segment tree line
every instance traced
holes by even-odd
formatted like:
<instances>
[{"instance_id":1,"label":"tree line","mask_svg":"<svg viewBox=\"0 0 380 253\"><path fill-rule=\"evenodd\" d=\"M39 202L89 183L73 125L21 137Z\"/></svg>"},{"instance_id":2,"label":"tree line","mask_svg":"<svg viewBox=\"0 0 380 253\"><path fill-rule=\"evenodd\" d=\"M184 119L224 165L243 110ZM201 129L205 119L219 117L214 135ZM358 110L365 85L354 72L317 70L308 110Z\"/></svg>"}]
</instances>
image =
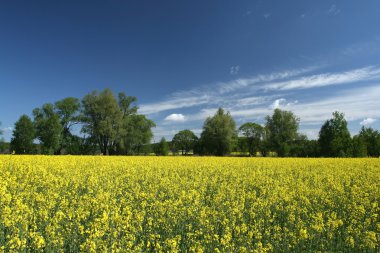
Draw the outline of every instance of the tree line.
<instances>
[{"instance_id":1,"label":"tree line","mask_svg":"<svg viewBox=\"0 0 380 253\"><path fill-rule=\"evenodd\" d=\"M13 136L10 143L10 151L14 151L17 154L53 154L57 155L62 154L94 154L101 153L105 155L130 155L143 153L146 146L152 138L153 134L151 129L155 126L155 123L144 115L138 114L138 107L133 104L138 100L132 96L127 96L122 91L116 98L110 89L106 89L101 92L94 91L88 94L80 100L73 97L68 97L54 103L47 103L33 110L33 119L23 114L16 123L13 132ZM80 135L73 133L77 125L80 129ZM35 140L38 140L38 144L35 144Z\"/></svg>"},{"instance_id":2,"label":"tree line","mask_svg":"<svg viewBox=\"0 0 380 253\"><path fill-rule=\"evenodd\" d=\"M169 142L162 138L160 142L151 144L151 140L153 136L152 129L156 124L144 115L138 113L138 108L135 104L137 99L122 92L116 97L109 88L101 92L94 91L79 99L72 97L65 98L54 103L47 103L32 111L33 118L23 114L15 124L11 141L8 150L17 154L74 154L134 155L155 153L157 155L179 154L184 155L213 155L217 156L234 155L296 157L380 157L380 132L370 127L363 127L357 135L351 137L344 114L340 112L334 112L331 119L326 120L320 129L318 140L308 140L306 136L298 132L300 119L290 111L275 109L272 115L266 116L264 126L254 122L247 122L238 127L230 114L220 107L213 116L206 119L199 138L193 131L187 129L179 131ZM5 149L4 142L0 142L0 149Z\"/></svg>"},{"instance_id":3,"label":"tree line","mask_svg":"<svg viewBox=\"0 0 380 253\"><path fill-rule=\"evenodd\" d=\"M183 154L187 154L193 150L193 154L222 156L232 154L247 154L251 156L307 157L380 157L380 132L370 127L363 127L357 135L351 137L343 112L332 112L332 118L325 121L320 130L318 140L308 140L306 136L298 132L300 119L293 114L293 112L279 109L275 109L272 115L268 115L265 119L265 126L254 122L246 122L236 129L236 124L229 112L225 112L222 108L219 108L215 115L206 119L203 126L203 130L199 139L194 133L189 130L183 130L176 134L169 145L165 145L164 138L156 147L157 153L161 155L167 154L170 146L174 153L179 151Z\"/></svg>"}]
</instances>

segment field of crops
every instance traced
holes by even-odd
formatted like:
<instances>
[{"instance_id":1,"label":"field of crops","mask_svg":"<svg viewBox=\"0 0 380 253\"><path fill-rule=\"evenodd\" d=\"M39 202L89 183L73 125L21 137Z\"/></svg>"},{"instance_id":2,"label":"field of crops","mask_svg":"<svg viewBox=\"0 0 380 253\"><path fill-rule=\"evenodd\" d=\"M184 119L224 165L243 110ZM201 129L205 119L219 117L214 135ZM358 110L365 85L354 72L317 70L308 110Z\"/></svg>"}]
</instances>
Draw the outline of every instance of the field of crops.
<instances>
[{"instance_id":1,"label":"field of crops","mask_svg":"<svg viewBox=\"0 0 380 253\"><path fill-rule=\"evenodd\" d=\"M0 156L0 252L79 252L302 252L380 252L380 159L315 159L237 158L167 157L142 157Z\"/></svg>"}]
</instances>

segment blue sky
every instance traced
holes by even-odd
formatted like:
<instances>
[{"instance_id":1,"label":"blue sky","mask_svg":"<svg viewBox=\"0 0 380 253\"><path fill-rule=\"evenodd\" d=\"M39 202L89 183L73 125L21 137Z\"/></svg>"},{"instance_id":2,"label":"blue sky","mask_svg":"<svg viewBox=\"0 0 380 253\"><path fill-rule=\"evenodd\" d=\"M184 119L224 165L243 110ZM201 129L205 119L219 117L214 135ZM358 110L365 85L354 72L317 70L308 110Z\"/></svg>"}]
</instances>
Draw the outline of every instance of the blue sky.
<instances>
[{"instance_id":1,"label":"blue sky","mask_svg":"<svg viewBox=\"0 0 380 253\"><path fill-rule=\"evenodd\" d=\"M138 98L139 111L155 121L157 126L154 130L156 141L163 136L170 140L177 131L188 128L199 134L206 117L213 115L219 105L231 112L238 126L247 121L263 123L266 115L271 114L274 108L291 110L301 119L300 130L310 138L316 138L321 125L336 110L344 112L352 134L356 134L363 125L380 128L380 1L313 1L309 0L287 1L87 1L15 1L0 2L0 120L6 141L11 138L14 122L23 114L31 115L32 109L48 102L54 102L67 96L82 97L93 90L102 90L107 87L112 89L115 93L123 91Z\"/></svg>"}]
</instances>

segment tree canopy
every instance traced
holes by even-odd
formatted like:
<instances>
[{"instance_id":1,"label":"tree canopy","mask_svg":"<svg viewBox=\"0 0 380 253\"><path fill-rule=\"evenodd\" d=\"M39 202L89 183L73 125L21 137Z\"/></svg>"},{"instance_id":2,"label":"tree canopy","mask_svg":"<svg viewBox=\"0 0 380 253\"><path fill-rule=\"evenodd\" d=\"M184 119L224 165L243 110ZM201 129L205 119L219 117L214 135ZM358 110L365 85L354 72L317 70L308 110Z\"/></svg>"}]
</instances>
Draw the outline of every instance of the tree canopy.
<instances>
[{"instance_id":1,"label":"tree canopy","mask_svg":"<svg viewBox=\"0 0 380 253\"><path fill-rule=\"evenodd\" d=\"M201 141L204 153L207 154L217 155L220 156L228 154L231 152L237 138L236 124L229 112L225 112L222 108L219 108L213 117L208 117L205 122L203 126L203 130L201 134Z\"/></svg>"},{"instance_id":2,"label":"tree canopy","mask_svg":"<svg viewBox=\"0 0 380 253\"><path fill-rule=\"evenodd\" d=\"M198 140L198 137L190 130L187 129L180 131L176 134L174 136L172 140L172 144L175 150L181 151L182 155L187 154L192 150L193 150L195 145Z\"/></svg>"},{"instance_id":3,"label":"tree canopy","mask_svg":"<svg viewBox=\"0 0 380 253\"><path fill-rule=\"evenodd\" d=\"M322 126L319 133L319 137L318 141L320 146L320 151L322 156L331 157L342 157L351 156L352 152L352 145L351 140L350 133L347 127L347 122L344 117L344 113L341 113L336 111L332 113L333 117L325 122Z\"/></svg>"},{"instance_id":4,"label":"tree canopy","mask_svg":"<svg viewBox=\"0 0 380 253\"><path fill-rule=\"evenodd\" d=\"M272 116L267 116L266 119L267 141L268 147L272 150L276 152L280 156L288 156L290 152L291 143L298 137L299 118L294 115L291 111L284 111L279 109L275 109Z\"/></svg>"},{"instance_id":5,"label":"tree canopy","mask_svg":"<svg viewBox=\"0 0 380 253\"><path fill-rule=\"evenodd\" d=\"M33 124L32 120L26 115L22 115L16 123L13 132L13 136L11 140L10 147L10 149L16 153L17 154L31 154L35 152L34 147L33 140L35 139L36 135L36 131Z\"/></svg>"},{"instance_id":6,"label":"tree canopy","mask_svg":"<svg viewBox=\"0 0 380 253\"><path fill-rule=\"evenodd\" d=\"M61 144L62 132L63 129L58 115L54 111L54 105L49 103L42 105L42 108L36 108L33 110L35 129L36 127L36 136L41 143L42 153L47 154L59 154L60 144Z\"/></svg>"},{"instance_id":7,"label":"tree canopy","mask_svg":"<svg viewBox=\"0 0 380 253\"><path fill-rule=\"evenodd\" d=\"M245 123L239 127L239 132L245 137L245 141L250 155L256 155L257 152L261 150L262 146L262 142L265 136L265 128L260 125L256 123L250 122L246 122L248 123Z\"/></svg>"}]
</instances>

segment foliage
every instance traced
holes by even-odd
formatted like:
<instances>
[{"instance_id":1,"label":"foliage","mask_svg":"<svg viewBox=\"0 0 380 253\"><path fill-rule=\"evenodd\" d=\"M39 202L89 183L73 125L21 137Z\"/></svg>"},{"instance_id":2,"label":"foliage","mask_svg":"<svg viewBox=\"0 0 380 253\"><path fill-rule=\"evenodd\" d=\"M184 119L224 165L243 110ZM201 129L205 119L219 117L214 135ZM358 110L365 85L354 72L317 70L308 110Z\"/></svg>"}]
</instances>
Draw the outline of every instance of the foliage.
<instances>
[{"instance_id":1,"label":"foliage","mask_svg":"<svg viewBox=\"0 0 380 253\"><path fill-rule=\"evenodd\" d=\"M42 151L43 154L55 154L59 153L61 140L62 140L62 131L63 129L61 125L59 116L55 113L53 104L47 103L42 106L42 108L35 108L33 111L35 128L36 130L36 136L41 143Z\"/></svg>"},{"instance_id":2,"label":"foliage","mask_svg":"<svg viewBox=\"0 0 380 253\"><path fill-rule=\"evenodd\" d=\"M284 111L277 108L274 112L272 116L267 116L266 119L267 141L268 148L272 151L274 151L280 156L289 156L292 142L298 137L299 118L298 118L290 111Z\"/></svg>"},{"instance_id":3,"label":"foliage","mask_svg":"<svg viewBox=\"0 0 380 253\"><path fill-rule=\"evenodd\" d=\"M364 140L364 139L359 136L354 136L352 140L352 147L353 145L352 156L355 157L367 157L367 149L366 144Z\"/></svg>"},{"instance_id":4,"label":"foliage","mask_svg":"<svg viewBox=\"0 0 380 253\"><path fill-rule=\"evenodd\" d=\"M367 155L373 157L379 157L380 155L380 135L379 131L372 129L374 128L368 127L362 127L361 131L359 133L356 137L359 138L365 147Z\"/></svg>"},{"instance_id":5,"label":"foliage","mask_svg":"<svg viewBox=\"0 0 380 253\"><path fill-rule=\"evenodd\" d=\"M150 142L153 136L151 128L155 127L155 123L151 120L147 119L145 115L132 114L124 119L124 131L119 141L118 146L118 154L135 154L144 153L144 146Z\"/></svg>"},{"instance_id":6,"label":"foliage","mask_svg":"<svg viewBox=\"0 0 380 253\"><path fill-rule=\"evenodd\" d=\"M296 140L292 142L290 149L290 156L295 157L319 157L319 148L318 141L314 140L309 140L305 137L307 136L300 135Z\"/></svg>"},{"instance_id":7,"label":"foliage","mask_svg":"<svg viewBox=\"0 0 380 253\"><path fill-rule=\"evenodd\" d=\"M167 156L169 153L169 146L165 138L163 137L162 137L159 143L155 146L155 150L154 150L156 155L161 156Z\"/></svg>"},{"instance_id":8,"label":"foliage","mask_svg":"<svg viewBox=\"0 0 380 253\"><path fill-rule=\"evenodd\" d=\"M0 250L6 252L379 252L380 174L380 159L302 159L171 157L136 157L16 156L0 156L0 241Z\"/></svg>"},{"instance_id":9,"label":"foliage","mask_svg":"<svg viewBox=\"0 0 380 253\"><path fill-rule=\"evenodd\" d=\"M11 140L10 147L13 152L14 150L16 154L31 154L35 152L35 148L33 142L36 136L36 131L33 123L31 119L26 115L22 115L16 123L13 132L13 136Z\"/></svg>"},{"instance_id":10,"label":"foliage","mask_svg":"<svg viewBox=\"0 0 380 253\"><path fill-rule=\"evenodd\" d=\"M95 91L85 96L82 101L83 111L82 121L84 124L82 131L90 136L96 141L102 153L106 155L111 154L133 154L141 151L142 147L150 141L153 135L150 129L155 126L154 122L148 119L143 115L137 115L137 107L132 105L136 100L136 98L127 96L123 93L119 93L117 100L109 89L105 89L103 92L99 93Z\"/></svg>"},{"instance_id":11,"label":"foliage","mask_svg":"<svg viewBox=\"0 0 380 253\"><path fill-rule=\"evenodd\" d=\"M262 141L264 140L265 136L265 128L260 125L256 123L250 122L246 122L248 123L245 123L239 127L239 132L245 137L245 141L250 155L256 155L257 151L261 151L262 146Z\"/></svg>"},{"instance_id":12,"label":"foliage","mask_svg":"<svg viewBox=\"0 0 380 253\"><path fill-rule=\"evenodd\" d=\"M180 131L176 134L175 134L172 140L173 149L177 151L177 150L182 152L182 155L187 154L192 150L193 150L195 145L198 140L198 137L190 130L187 129L185 130Z\"/></svg>"},{"instance_id":13,"label":"foliage","mask_svg":"<svg viewBox=\"0 0 380 253\"><path fill-rule=\"evenodd\" d=\"M117 100L109 89L105 89L103 92L99 93L95 91L86 95L82 100L83 110L83 115L82 119L84 124L82 131L87 134L95 138L101 151L104 155L108 155L114 151L118 137L118 135L122 125L122 113L119 108Z\"/></svg>"},{"instance_id":14,"label":"foliage","mask_svg":"<svg viewBox=\"0 0 380 253\"><path fill-rule=\"evenodd\" d=\"M73 126L80 123L80 102L78 98L68 97L63 99L56 102L55 105L55 113L59 116L62 129L62 137L61 142L60 149L59 153L63 153L62 152L70 154L79 154L79 147L78 137L72 134L71 129Z\"/></svg>"},{"instance_id":15,"label":"foliage","mask_svg":"<svg viewBox=\"0 0 380 253\"><path fill-rule=\"evenodd\" d=\"M205 154L210 154L220 156L225 155L230 153L237 139L236 125L234 121L229 112L225 113L223 109L220 107L213 117L208 117L205 121L203 127L203 131L201 134L201 139L200 143Z\"/></svg>"},{"instance_id":16,"label":"foliage","mask_svg":"<svg viewBox=\"0 0 380 253\"><path fill-rule=\"evenodd\" d=\"M347 122L344 117L344 113L334 112L333 114L333 118L328 120L323 124L319 133L319 137L318 141L320 146L321 155L327 157L344 157L351 156L352 152L352 146L351 139L349 131L347 127Z\"/></svg>"}]
</instances>

